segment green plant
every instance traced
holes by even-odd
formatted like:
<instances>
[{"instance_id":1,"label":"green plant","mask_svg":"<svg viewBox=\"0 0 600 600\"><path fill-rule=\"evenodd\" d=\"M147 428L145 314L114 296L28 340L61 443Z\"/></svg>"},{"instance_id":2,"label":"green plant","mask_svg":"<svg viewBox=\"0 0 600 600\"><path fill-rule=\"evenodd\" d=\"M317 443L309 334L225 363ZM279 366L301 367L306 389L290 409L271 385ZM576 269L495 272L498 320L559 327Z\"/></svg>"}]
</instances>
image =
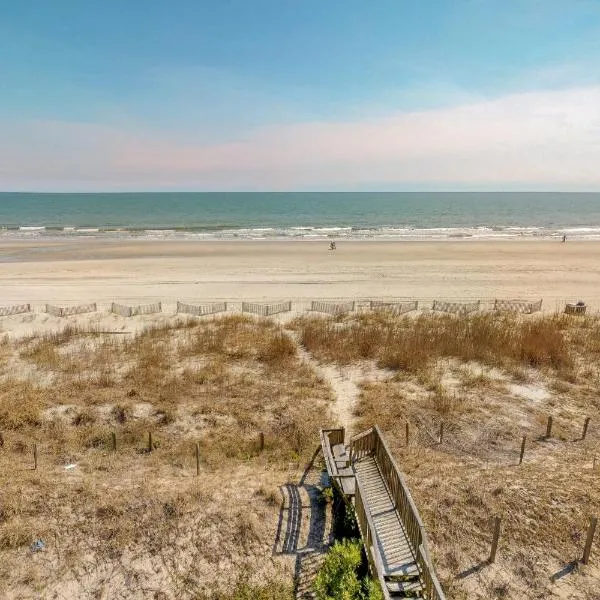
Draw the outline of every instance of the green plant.
<instances>
[{"instance_id":1,"label":"green plant","mask_svg":"<svg viewBox=\"0 0 600 600\"><path fill-rule=\"evenodd\" d=\"M346 540L333 544L316 578L315 591L317 600L383 600L383 595L379 585L368 576L360 578L359 574L363 566L362 543L358 540Z\"/></svg>"},{"instance_id":2,"label":"green plant","mask_svg":"<svg viewBox=\"0 0 600 600\"><path fill-rule=\"evenodd\" d=\"M329 486L322 489L320 496L322 500L323 501L327 503L332 503L334 498L334 492L333 487Z\"/></svg>"},{"instance_id":3,"label":"green plant","mask_svg":"<svg viewBox=\"0 0 600 600\"><path fill-rule=\"evenodd\" d=\"M343 540L334 544L327 555L315 580L315 591L317 600L353 600L360 598L361 588L361 583L357 575L357 571L362 561L360 541Z\"/></svg>"}]
</instances>

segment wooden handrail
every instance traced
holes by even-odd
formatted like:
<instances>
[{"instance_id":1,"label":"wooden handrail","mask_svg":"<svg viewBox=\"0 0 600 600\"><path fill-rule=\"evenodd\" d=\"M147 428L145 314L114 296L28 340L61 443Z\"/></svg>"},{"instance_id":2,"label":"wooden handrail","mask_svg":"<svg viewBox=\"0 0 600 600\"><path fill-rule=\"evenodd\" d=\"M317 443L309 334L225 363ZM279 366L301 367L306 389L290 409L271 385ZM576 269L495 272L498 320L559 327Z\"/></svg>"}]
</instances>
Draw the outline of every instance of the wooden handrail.
<instances>
[{"instance_id":1,"label":"wooden handrail","mask_svg":"<svg viewBox=\"0 0 600 600\"><path fill-rule=\"evenodd\" d=\"M351 438L350 442L352 443L369 435L375 430L372 426L371 428L365 431L355 435Z\"/></svg>"},{"instance_id":2,"label":"wooden handrail","mask_svg":"<svg viewBox=\"0 0 600 600\"><path fill-rule=\"evenodd\" d=\"M396 510L399 514L409 541L416 555L415 559L419 568L426 594L427 600L444 600L445 597L438 580L429 555L428 542L426 531L416 506L399 468L390 451L378 426L376 424L373 428L351 439L350 456L353 462L368 454L373 454L390 493ZM364 522L370 523L368 508L362 507L365 515ZM356 495L360 495L360 484L357 477L356 486ZM362 496L360 500L362 506ZM373 536L375 531L373 526Z\"/></svg>"},{"instance_id":3,"label":"wooden handrail","mask_svg":"<svg viewBox=\"0 0 600 600\"><path fill-rule=\"evenodd\" d=\"M355 493L355 509L360 532L363 538L366 550L367 557L372 574L377 576L385 600L391 600L383 575L384 570L383 565L377 544L377 536L372 517L368 508L363 501L363 497L364 493L360 483L357 478Z\"/></svg>"},{"instance_id":4,"label":"wooden handrail","mask_svg":"<svg viewBox=\"0 0 600 600\"><path fill-rule=\"evenodd\" d=\"M445 600L445 596L430 560L429 559L426 548L421 544L418 549L417 562L421 568L420 571L423 584L425 588L426 598ZM423 558L425 569L421 564L419 558Z\"/></svg>"}]
</instances>

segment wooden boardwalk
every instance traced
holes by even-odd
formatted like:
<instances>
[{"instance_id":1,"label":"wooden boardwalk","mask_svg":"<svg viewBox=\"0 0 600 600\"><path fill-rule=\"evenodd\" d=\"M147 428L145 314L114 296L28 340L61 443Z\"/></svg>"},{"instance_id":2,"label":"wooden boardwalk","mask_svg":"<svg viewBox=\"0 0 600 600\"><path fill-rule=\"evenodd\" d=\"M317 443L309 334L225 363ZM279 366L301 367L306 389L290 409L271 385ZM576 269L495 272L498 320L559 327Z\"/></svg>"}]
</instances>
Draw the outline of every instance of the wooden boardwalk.
<instances>
[{"instance_id":1,"label":"wooden boardwalk","mask_svg":"<svg viewBox=\"0 0 600 600\"><path fill-rule=\"evenodd\" d=\"M386 599L411 597L432 600L446 600L429 557L426 534L419 515L401 474L384 441L378 428L375 427L351 439L347 446L344 442L344 429L321 430L321 443L329 476L346 501L354 507L372 574L379 581Z\"/></svg>"}]
</instances>

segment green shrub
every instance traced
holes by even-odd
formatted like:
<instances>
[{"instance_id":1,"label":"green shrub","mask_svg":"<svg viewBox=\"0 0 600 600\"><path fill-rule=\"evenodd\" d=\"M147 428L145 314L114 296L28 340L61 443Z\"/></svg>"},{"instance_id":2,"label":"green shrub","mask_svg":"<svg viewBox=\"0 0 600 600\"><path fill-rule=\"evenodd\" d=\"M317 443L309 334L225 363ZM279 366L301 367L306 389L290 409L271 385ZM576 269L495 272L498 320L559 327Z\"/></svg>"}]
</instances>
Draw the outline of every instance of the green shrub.
<instances>
[{"instance_id":1,"label":"green shrub","mask_svg":"<svg viewBox=\"0 0 600 600\"><path fill-rule=\"evenodd\" d=\"M315 581L315 591L317 600L383 600L383 595L378 584L368 577L359 578L359 574L362 564L362 546L360 540L344 540L334 544L328 553Z\"/></svg>"},{"instance_id":2,"label":"green shrub","mask_svg":"<svg viewBox=\"0 0 600 600\"><path fill-rule=\"evenodd\" d=\"M360 542L347 540L334 544L328 553L315 581L315 589L317 600L354 600L360 598L361 588L361 583L356 572L361 565L362 559Z\"/></svg>"}]
</instances>

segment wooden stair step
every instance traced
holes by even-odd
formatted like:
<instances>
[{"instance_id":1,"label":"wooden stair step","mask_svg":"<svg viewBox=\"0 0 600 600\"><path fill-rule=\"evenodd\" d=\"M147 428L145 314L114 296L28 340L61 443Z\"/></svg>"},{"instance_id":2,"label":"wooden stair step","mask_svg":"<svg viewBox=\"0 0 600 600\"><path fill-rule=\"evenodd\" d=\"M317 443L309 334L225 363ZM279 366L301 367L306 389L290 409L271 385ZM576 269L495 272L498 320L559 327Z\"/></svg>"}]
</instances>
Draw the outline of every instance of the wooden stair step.
<instances>
[{"instance_id":1,"label":"wooden stair step","mask_svg":"<svg viewBox=\"0 0 600 600\"><path fill-rule=\"evenodd\" d=\"M418 598L423 598L423 585L418 581L398 582L390 581L386 581L386 587L391 597Z\"/></svg>"},{"instance_id":2,"label":"wooden stair step","mask_svg":"<svg viewBox=\"0 0 600 600\"><path fill-rule=\"evenodd\" d=\"M419 578L420 574L418 566L415 561L405 562L396 564L388 565L384 573L384 577L389 578L393 578L399 580L406 580L414 578Z\"/></svg>"}]
</instances>

